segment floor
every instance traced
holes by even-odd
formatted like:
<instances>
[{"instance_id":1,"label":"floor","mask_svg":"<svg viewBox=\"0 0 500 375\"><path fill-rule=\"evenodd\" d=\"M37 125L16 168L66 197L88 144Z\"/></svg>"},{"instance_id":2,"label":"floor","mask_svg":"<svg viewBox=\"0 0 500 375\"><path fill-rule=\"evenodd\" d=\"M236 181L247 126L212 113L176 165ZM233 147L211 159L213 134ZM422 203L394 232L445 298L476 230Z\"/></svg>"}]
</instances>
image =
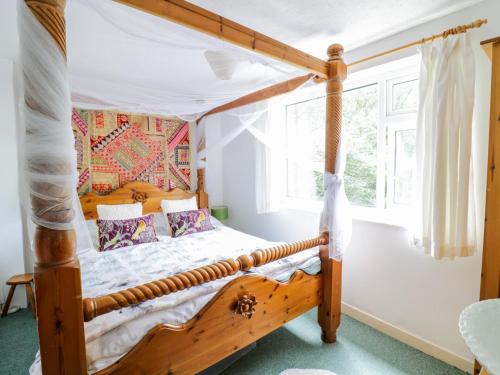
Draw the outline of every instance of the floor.
<instances>
[{"instance_id":1,"label":"floor","mask_svg":"<svg viewBox=\"0 0 500 375\"><path fill-rule=\"evenodd\" d=\"M336 344L323 344L320 339L320 331L316 321L316 311L312 310L259 341L256 348L225 371L223 375L277 375L286 368L308 368L327 369L340 375L418 375L461 375L466 374L459 370L407 346L344 315ZM37 349L36 325L29 310L25 309L0 319L0 346L1 350L0 375L14 375L27 374Z\"/></svg>"},{"instance_id":2,"label":"floor","mask_svg":"<svg viewBox=\"0 0 500 375\"><path fill-rule=\"evenodd\" d=\"M5 317L0 319L0 346L1 350L0 375L22 375L27 374L30 366L33 361L38 348L36 322L33 317L30 310L26 309L22 309L15 313L10 314Z\"/></svg>"}]
</instances>

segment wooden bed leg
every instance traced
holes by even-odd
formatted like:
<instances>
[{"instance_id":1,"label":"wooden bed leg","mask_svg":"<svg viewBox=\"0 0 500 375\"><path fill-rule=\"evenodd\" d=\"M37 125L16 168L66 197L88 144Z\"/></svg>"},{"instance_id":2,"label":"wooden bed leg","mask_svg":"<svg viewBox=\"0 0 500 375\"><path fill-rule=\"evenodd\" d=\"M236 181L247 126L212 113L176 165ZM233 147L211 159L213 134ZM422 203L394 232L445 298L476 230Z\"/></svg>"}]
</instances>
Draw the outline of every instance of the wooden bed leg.
<instances>
[{"instance_id":1,"label":"wooden bed leg","mask_svg":"<svg viewBox=\"0 0 500 375\"><path fill-rule=\"evenodd\" d=\"M327 49L329 69L328 78L326 85L326 115L325 138L325 172L335 173L336 157L341 135L342 119L342 99L343 81L347 75L347 67L342 59L343 47L338 44L333 44ZM341 296L342 263L329 258L328 250L328 246L320 246L320 255L322 264L323 284L323 295L322 302L318 310L318 321L322 328L322 337L323 341L331 343L336 341L336 331L340 324Z\"/></svg>"},{"instance_id":2,"label":"wooden bed leg","mask_svg":"<svg viewBox=\"0 0 500 375\"><path fill-rule=\"evenodd\" d=\"M328 258L328 246L321 246L320 251L320 255L322 264L323 284L323 295L322 302L318 310L318 321L322 329L322 341L329 343L334 343L336 340L336 330L340 325L341 301L342 262L336 261Z\"/></svg>"}]
</instances>

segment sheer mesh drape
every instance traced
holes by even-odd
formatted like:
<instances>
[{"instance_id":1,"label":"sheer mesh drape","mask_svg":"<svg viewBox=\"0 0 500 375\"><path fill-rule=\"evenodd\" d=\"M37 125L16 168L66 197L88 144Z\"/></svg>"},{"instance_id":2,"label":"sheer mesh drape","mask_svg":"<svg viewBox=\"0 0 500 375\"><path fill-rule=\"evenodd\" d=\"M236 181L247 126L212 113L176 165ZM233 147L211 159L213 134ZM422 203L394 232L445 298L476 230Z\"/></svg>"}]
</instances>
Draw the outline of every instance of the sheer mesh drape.
<instances>
[{"instance_id":1,"label":"sheer mesh drape","mask_svg":"<svg viewBox=\"0 0 500 375\"><path fill-rule=\"evenodd\" d=\"M210 154L222 149L242 133L247 131L255 138L256 163L255 167L256 171L255 187L256 191L256 207L259 214L278 211L279 205L285 194L286 174L285 164L290 163L300 165L301 169L313 171L315 167L311 160L305 160L299 153L286 150L285 139L285 110L286 104L301 96L299 92L293 92L272 99L238 108L225 112L209 116L208 118L218 117L220 122L231 124L230 130L214 143L204 144L203 140L199 138L198 143L207 146L198 153L198 163L210 158ZM343 176L345 168L346 154L341 141L336 160L336 174L324 173L325 198L323 211L320 217L320 231L328 231L330 235L329 255L332 259L341 260L350 241L352 222L350 212L350 206L346 196ZM207 119L205 117L198 127L198 137L203 137Z\"/></svg>"},{"instance_id":2,"label":"sheer mesh drape","mask_svg":"<svg viewBox=\"0 0 500 375\"><path fill-rule=\"evenodd\" d=\"M226 42L110 0L72 0L67 3L67 35L69 75L73 104L81 108L96 109L100 108L125 110L131 112L170 115L178 116L186 120L194 120L203 113L216 107L263 88L308 73L302 70L235 46Z\"/></svg>"},{"instance_id":3,"label":"sheer mesh drape","mask_svg":"<svg viewBox=\"0 0 500 375\"><path fill-rule=\"evenodd\" d=\"M76 229L78 240L78 252L93 248L76 192L76 156L70 118L72 104L89 109L96 108L117 109L129 112L154 113L178 116L190 120L198 118L202 113L262 88L303 75L307 72L246 50L112 1L88 0L71 0L67 8L67 32L68 60L67 64L51 37L27 8L23 1L19 1L19 28L25 99L33 105L21 107L20 136L19 144L25 159L21 166L24 179L22 197L24 207L31 207L33 202L39 200L45 204L33 205L33 223L53 229ZM236 109L225 114L234 119L235 127L211 148L220 150L243 131L248 130L266 148L260 163L268 163L269 152L299 163L308 163L284 152L268 130L273 127L266 102ZM269 167L262 176L263 193L261 211L271 210L268 179L272 174ZM210 148L199 147L198 154L199 167L210 155ZM203 145L203 121L197 133L197 144ZM257 121L267 121L264 126L253 126Z\"/></svg>"},{"instance_id":4,"label":"sheer mesh drape","mask_svg":"<svg viewBox=\"0 0 500 375\"><path fill-rule=\"evenodd\" d=\"M416 242L435 258L463 256L472 255L476 250L474 187L472 176L471 150L475 79L475 62L469 34L451 35L421 47L422 59L420 77L420 98L417 129L417 156L418 208L419 213L415 234Z\"/></svg>"},{"instance_id":5,"label":"sheer mesh drape","mask_svg":"<svg viewBox=\"0 0 500 375\"><path fill-rule=\"evenodd\" d=\"M76 229L78 250L82 252L91 249L91 243L76 192L77 175L73 133L71 126L71 103L66 61L53 39L28 8L24 1L18 1L18 19L20 43L20 61L22 84L24 95L19 104L18 143L20 150L20 187L21 203L26 211L32 214L28 224L29 232L32 239L35 225L57 230Z\"/></svg>"}]
</instances>

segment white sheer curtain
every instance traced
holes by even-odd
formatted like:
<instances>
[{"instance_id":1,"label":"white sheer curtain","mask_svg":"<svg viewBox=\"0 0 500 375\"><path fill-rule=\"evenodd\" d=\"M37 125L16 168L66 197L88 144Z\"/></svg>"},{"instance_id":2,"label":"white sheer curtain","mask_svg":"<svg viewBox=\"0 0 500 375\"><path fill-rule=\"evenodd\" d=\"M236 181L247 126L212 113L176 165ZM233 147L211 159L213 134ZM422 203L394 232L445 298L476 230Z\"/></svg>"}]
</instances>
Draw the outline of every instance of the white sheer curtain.
<instances>
[{"instance_id":1,"label":"white sheer curtain","mask_svg":"<svg viewBox=\"0 0 500 375\"><path fill-rule=\"evenodd\" d=\"M261 118L267 116L267 102L259 102L259 103L248 105L230 110L230 111L209 116L211 120L214 116L221 117L221 116L226 117L233 125L231 130L216 142L212 144L204 144L206 138L205 134L208 117L203 118L199 125L197 130L198 144L202 143L202 148L198 150L198 154L197 158L199 162L209 157L210 153L222 149L239 135L246 130Z\"/></svg>"},{"instance_id":2,"label":"white sheer curtain","mask_svg":"<svg viewBox=\"0 0 500 375\"><path fill-rule=\"evenodd\" d=\"M469 34L465 33L448 37L423 46L421 50L422 59L420 77L420 98L417 128L417 177L418 217L415 230L416 243L424 248L425 252L436 258L470 256L476 251L474 188L472 176L472 163L471 151L475 77L475 62Z\"/></svg>"},{"instance_id":3,"label":"white sheer curtain","mask_svg":"<svg viewBox=\"0 0 500 375\"><path fill-rule=\"evenodd\" d=\"M256 158L255 167L255 182L256 204L256 209L258 214L273 212L277 211L278 207L276 199L273 199L273 172L277 172L276 171L272 164L273 160L272 159L273 153L271 148L262 141L270 131L271 125L269 119L269 113L267 113L265 117L254 126L248 129L254 136L256 138L254 143L255 145ZM260 141L258 137L262 138Z\"/></svg>"},{"instance_id":4,"label":"white sheer curtain","mask_svg":"<svg viewBox=\"0 0 500 375\"><path fill-rule=\"evenodd\" d=\"M223 115L226 120L230 121L235 128L220 139L215 145L207 145L207 149L199 155L203 157L215 150L223 147L245 130L254 136L256 151L256 171L255 184L257 213L261 214L278 211L280 202L285 195L286 181L286 163L295 163L308 170L315 170L312 162L286 149L285 144L285 105L301 95L299 91L266 101L232 110ZM320 222L320 231L328 231L330 236L329 249L330 259L341 260L350 241L352 222L350 212L350 206L346 196L343 176L346 162L346 152L341 141L337 153L335 173L324 173L324 186L325 192L324 205Z\"/></svg>"},{"instance_id":5,"label":"white sheer curtain","mask_svg":"<svg viewBox=\"0 0 500 375\"><path fill-rule=\"evenodd\" d=\"M244 106L203 118L197 128L196 134L198 147L198 154L197 158L198 166L204 166L211 153L223 148L243 132L247 131L255 137L255 146L256 156L255 171L256 207L259 214L275 212L279 209L279 204L285 188L285 161L304 165L312 169L312 163L296 155L287 154L284 144L285 105L296 97L300 97L300 88L298 88L292 92L267 100ZM222 123L231 122L231 130L214 143L206 142L206 132L207 120L218 116ZM300 86L305 87L312 84L312 79Z\"/></svg>"},{"instance_id":6,"label":"white sheer curtain","mask_svg":"<svg viewBox=\"0 0 500 375\"><path fill-rule=\"evenodd\" d=\"M267 101L268 109L267 116L262 118L247 130L255 137L255 146L256 156L255 173L256 205L258 214L263 214L279 211L280 202L285 193L286 187L286 161L288 157L284 148L284 143L285 136L284 132L286 119L285 114L284 107L285 98L291 94L276 98Z\"/></svg>"}]
</instances>

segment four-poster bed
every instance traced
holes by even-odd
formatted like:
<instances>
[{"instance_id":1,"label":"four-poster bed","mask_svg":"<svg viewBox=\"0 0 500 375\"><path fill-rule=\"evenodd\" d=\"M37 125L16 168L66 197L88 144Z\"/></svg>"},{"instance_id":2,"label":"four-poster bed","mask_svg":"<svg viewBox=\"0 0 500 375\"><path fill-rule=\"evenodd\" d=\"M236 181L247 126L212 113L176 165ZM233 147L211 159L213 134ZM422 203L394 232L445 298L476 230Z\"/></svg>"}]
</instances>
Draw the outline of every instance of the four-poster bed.
<instances>
[{"instance_id":1,"label":"four-poster bed","mask_svg":"<svg viewBox=\"0 0 500 375\"><path fill-rule=\"evenodd\" d=\"M288 321L318 305L318 318L324 342L335 342L337 329L340 323L340 306L342 262L329 257L329 233L324 231L314 238L290 244L274 246L179 273L113 293L82 299L82 285L74 231L69 224L75 215L71 198L74 193L65 186L43 181L35 185L36 191L44 191L59 203L55 206L50 199L32 193L32 207L38 220L34 243L36 263L35 276L37 310L41 365L44 374L87 374L84 321L149 300L265 265L311 248L320 247L321 272L311 276L298 269L287 282L279 282L264 275L244 274L227 283L194 318L179 326L158 325L151 329L133 349L113 364L97 372L99 374L158 374L162 373L191 374L206 368L281 326ZM346 77L346 66L342 59L343 48L338 44L328 47L328 61L322 61L200 8L181 0L151 0L147 1L118 1L139 9L201 31L246 48L303 68L327 80L326 117L325 171L334 174L340 138L342 82ZM162 192L144 183L134 182L106 196L89 195L82 197L81 204L86 218L94 218L96 203L117 203L142 202L145 213L158 211L160 200L187 197L192 193L177 190ZM26 4L41 24L51 35L62 57L66 56L64 0L25 0ZM41 97L26 90L25 95L26 106L30 111L51 116L53 111ZM32 171L71 170L74 166L61 160L49 164L28 159L28 169ZM207 207L202 170L199 174L197 196L200 207ZM35 80L32 71L24 69L25 81ZM61 226L43 225L40 216ZM29 34L21 37L21 45L28 43ZM31 63L41 63L35 54Z\"/></svg>"},{"instance_id":2,"label":"four-poster bed","mask_svg":"<svg viewBox=\"0 0 500 375\"><path fill-rule=\"evenodd\" d=\"M86 341L84 323L115 316L111 314L133 308L146 301L154 301L229 277L229 281L190 320L178 325L157 324L146 332L133 348L113 363L97 370L97 374L158 374L162 373L189 374L202 370L253 342L315 306L319 306L318 317L324 342L334 342L340 321L340 306L342 262L331 258L332 232L323 229L316 238L285 245L263 247L248 253L172 273L108 293L82 297L82 277L77 253L76 234L71 224L75 215L73 198L76 193L73 185L41 179L29 179L32 207L37 227L34 239L36 298L42 372L49 374L87 374ZM347 68L342 59L342 46L334 44L328 48L328 61L323 61L182 0L117 0L117 2L196 30L211 36L297 67L309 73L244 96L237 96L205 111L209 115L285 93L296 88L314 75L317 81L326 80L325 180L335 177L341 129L342 83L346 76ZM21 32L21 49L24 53L25 105L28 110L30 126L25 133L34 140L51 147L42 129L33 126L37 121L54 120L64 131L71 129L67 120L70 104L66 73L65 0L23 0L40 24L51 36L53 45L36 45L36 36ZM81 198L83 213L88 218L96 218L96 205L141 202L145 213L159 212L161 200L193 197L192 193L176 189L166 193L142 182L132 182L106 196L88 195ZM265 274L259 274L258 270L279 260L320 246L321 272L309 275L298 268L288 281L281 282ZM68 174L70 182L75 166L71 160L49 152L49 157L38 159L36 154L27 160L26 169L36 177L41 174ZM208 197L204 190L204 170L199 170L196 196L200 208L208 206ZM46 87L35 91L39 72L47 73ZM464 28L479 27L483 22L477 22ZM61 100L69 108L58 107ZM55 66L46 63L49 58ZM59 71L54 74L56 64Z\"/></svg>"}]
</instances>

